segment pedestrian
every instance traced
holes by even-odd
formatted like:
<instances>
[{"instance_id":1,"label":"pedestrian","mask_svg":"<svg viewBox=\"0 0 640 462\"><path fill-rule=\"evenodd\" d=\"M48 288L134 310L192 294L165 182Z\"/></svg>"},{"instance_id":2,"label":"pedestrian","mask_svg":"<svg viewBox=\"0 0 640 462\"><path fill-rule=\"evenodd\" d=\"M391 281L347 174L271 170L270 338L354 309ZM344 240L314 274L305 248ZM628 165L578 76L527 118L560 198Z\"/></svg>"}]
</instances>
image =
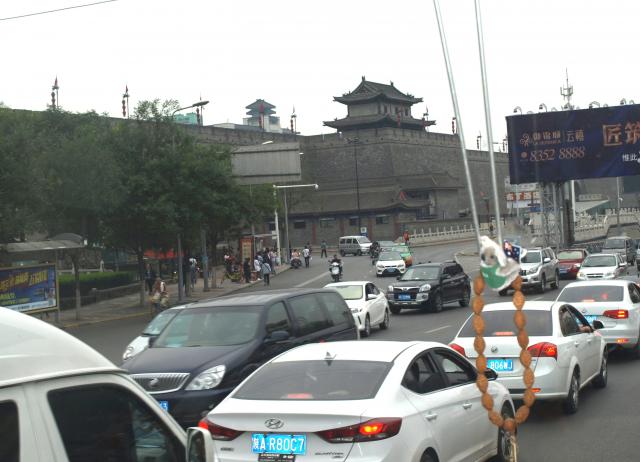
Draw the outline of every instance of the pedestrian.
<instances>
[{"instance_id":1,"label":"pedestrian","mask_svg":"<svg viewBox=\"0 0 640 462\"><path fill-rule=\"evenodd\" d=\"M188 258L183 258L182 266L183 284L185 293L188 295L190 294L190 263Z\"/></svg>"},{"instance_id":2,"label":"pedestrian","mask_svg":"<svg viewBox=\"0 0 640 462\"><path fill-rule=\"evenodd\" d=\"M243 269L244 277L246 283L250 283L251 277L251 267L249 258L245 258L243 265Z\"/></svg>"},{"instance_id":3,"label":"pedestrian","mask_svg":"<svg viewBox=\"0 0 640 462\"><path fill-rule=\"evenodd\" d=\"M197 260L193 257L192 256L189 260L190 264L189 271L191 290L195 290L195 285L197 281Z\"/></svg>"},{"instance_id":4,"label":"pedestrian","mask_svg":"<svg viewBox=\"0 0 640 462\"><path fill-rule=\"evenodd\" d=\"M256 272L257 276L257 280L260 280L260 276L262 265L262 264L259 258L259 255L256 255L253 264L254 262L254 271Z\"/></svg>"},{"instance_id":5,"label":"pedestrian","mask_svg":"<svg viewBox=\"0 0 640 462\"><path fill-rule=\"evenodd\" d=\"M321 258L326 258L327 256L327 243L325 239L324 238L321 242Z\"/></svg>"},{"instance_id":6,"label":"pedestrian","mask_svg":"<svg viewBox=\"0 0 640 462\"><path fill-rule=\"evenodd\" d=\"M169 296L166 284L161 278L157 277L154 284L153 289L153 294L151 300L155 308L155 312L156 314L167 308L169 303Z\"/></svg>"},{"instance_id":7,"label":"pedestrian","mask_svg":"<svg viewBox=\"0 0 640 462\"><path fill-rule=\"evenodd\" d=\"M310 254L310 250L307 244L305 246L302 253L304 258L306 268L309 268L310 264L310 258L311 258Z\"/></svg>"},{"instance_id":8,"label":"pedestrian","mask_svg":"<svg viewBox=\"0 0 640 462\"><path fill-rule=\"evenodd\" d=\"M276 258L276 254L275 249L271 249L268 253L268 259L272 270L272 274L276 275L276 262L277 264Z\"/></svg>"},{"instance_id":9,"label":"pedestrian","mask_svg":"<svg viewBox=\"0 0 640 462\"><path fill-rule=\"evenodd\" d=\"M408 231L406 229L403 234L403 238L406 246L407 245L408 246L409 244L410 236Z\"/></svg>"},{"instance_id":10,"label":"pedestrian","mask_svg":"<svg viewBox=\"0 0 640 462\"><path fill-rule=\"evenodd\" d=\"M148 295L152 295L154 284L156 279L156 275L155 271L148 262L146 265L145 271L144 278L148 293Z\"/></svg>"},{"instance_id":11,"label":"pedestrian","mask_svg":"<svg viewBox=\"0 0 640 462\"><path fill-rule=\"evenodd\" d=\"M267 261L266 260L262 263L261 267L262 279L263 277L265 287L270 285L270 279L271 267Z\"/></svg>"},{"instance_id":12,"label":"pedestrian","mask_svg":"<svg viewBox=\"0 0 640 462\"><path fill-rule=\"evenodd\" d=\"M494 232L494 228L493 223L490 223L489 228L490 233L490 237L493 238Z\"/></svg>"}]
</instances>

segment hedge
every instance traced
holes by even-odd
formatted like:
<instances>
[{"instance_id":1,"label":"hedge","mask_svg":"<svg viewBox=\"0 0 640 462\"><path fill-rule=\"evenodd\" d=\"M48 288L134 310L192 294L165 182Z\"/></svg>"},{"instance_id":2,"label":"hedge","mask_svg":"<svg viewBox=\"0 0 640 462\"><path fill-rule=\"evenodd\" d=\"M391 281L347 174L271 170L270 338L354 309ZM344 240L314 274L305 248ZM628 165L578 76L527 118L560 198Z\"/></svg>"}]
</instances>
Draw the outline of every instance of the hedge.
<instances>
[{"instance_id":1,"label":"hedge","mask_svg":"<svg viewBox=\"0 0 640 462\"><path fill-rule=\"evenodd\" d=\"M88 295L93 287L100 290L128 285L133 283L136 279L134 273L120 271L122 272L110 272L80 273L80 289L81 295ZM73 274L63 274L58 276L59 282L60 298L75 297L75 280Z\"/></svg>"}]
</instances>

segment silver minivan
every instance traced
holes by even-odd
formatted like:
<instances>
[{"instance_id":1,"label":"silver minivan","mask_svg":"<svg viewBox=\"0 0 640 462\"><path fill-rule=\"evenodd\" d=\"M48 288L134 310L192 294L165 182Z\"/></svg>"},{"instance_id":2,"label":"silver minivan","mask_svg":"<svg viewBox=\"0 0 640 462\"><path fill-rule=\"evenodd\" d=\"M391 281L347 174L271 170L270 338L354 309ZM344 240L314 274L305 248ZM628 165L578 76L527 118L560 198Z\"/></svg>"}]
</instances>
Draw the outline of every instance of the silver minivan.
<instances>
[{"instance_id":1,"label":"silver minivan","mask_svg":"<svg viewBox=\"0 0 640 462\"><path fill-rule=\"evenodd\" d=\"M341 237L340 236L338 249L341 256L345 256L346 254L361 255L369 252L372 242L365 236L345 236Z\"/></svg>"},{"instance_id":2,"label":"silver minivan","mask_svg":"<svg viewBox=\"0 0 640 462\"><path fill-rule=\"evenodd\" d=\"M636 256L635 243L629 236L614 236L606 239L602 248L602 253L619 253L623 255L629 266L635 264Z\"/></svg>"}]
</instances>

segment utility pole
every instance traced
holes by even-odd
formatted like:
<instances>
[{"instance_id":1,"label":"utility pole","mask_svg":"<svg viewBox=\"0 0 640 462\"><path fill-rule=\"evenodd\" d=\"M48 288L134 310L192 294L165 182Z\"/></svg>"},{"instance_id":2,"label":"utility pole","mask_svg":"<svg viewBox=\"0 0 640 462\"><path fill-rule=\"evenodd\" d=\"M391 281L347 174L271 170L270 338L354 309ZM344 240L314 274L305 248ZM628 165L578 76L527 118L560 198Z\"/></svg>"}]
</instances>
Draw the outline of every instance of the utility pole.
<instances>
[{"instance_id":1,"label":"utility pole","mask_svg":"<svg viewBox=\"0 0 640 462\"><path fill-rule=\"evenodd\" d=\"M617 226L617 234L620 235L622 234L621 230L620 217L620 204L622 200L620 196L620 178L616 176L616 184L617 196L616 194L617 202L616 206Z\"/></svg>"}]
</instances>

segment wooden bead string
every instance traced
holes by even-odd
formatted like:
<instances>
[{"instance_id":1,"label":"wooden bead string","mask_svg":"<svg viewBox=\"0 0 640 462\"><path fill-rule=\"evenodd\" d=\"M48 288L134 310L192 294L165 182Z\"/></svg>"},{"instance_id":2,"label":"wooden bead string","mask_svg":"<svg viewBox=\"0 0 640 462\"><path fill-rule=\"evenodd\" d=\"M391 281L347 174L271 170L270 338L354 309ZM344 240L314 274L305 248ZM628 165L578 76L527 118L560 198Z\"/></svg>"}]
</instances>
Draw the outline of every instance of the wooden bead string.
<instances>
[{"instance_id":1,"label":"wooden bead string","mask_svg":"<svg viewBox=\"0 0 640 462\"><path fill-rule=\"evenodd\" d=\"M488 412L490 421L495 425L514 435L517 426L525 421L529 417L530 408L535 400L535 395L532 390L534 379L534 374L530 367L532 359L531 355L527 349L529 342L529 337L526 331L526 317L522 310L525 303L525 299L521 291L522 281L519 275L512 284L515 291L512 301L516 309L514 316L514 323L518 330L517 340L521 348L519 359L524 368L523 379L525 386L523 400L524 404L515 412L515 418L504 419L502 415L493 409L493 399L487 391L488 387L488 381L485 375L487 367L487 360L484 354L485 346L484 334L485 324L481 314L485 304L482 296L485 286L485 282L482 276L478 275L473 282L474 298L472 302L473 315L473 324L476 334L474 342L474 348L477 353L476 365L478 372L476 384L482 395L482 405Z\"/></svg>"}]
</instances>

